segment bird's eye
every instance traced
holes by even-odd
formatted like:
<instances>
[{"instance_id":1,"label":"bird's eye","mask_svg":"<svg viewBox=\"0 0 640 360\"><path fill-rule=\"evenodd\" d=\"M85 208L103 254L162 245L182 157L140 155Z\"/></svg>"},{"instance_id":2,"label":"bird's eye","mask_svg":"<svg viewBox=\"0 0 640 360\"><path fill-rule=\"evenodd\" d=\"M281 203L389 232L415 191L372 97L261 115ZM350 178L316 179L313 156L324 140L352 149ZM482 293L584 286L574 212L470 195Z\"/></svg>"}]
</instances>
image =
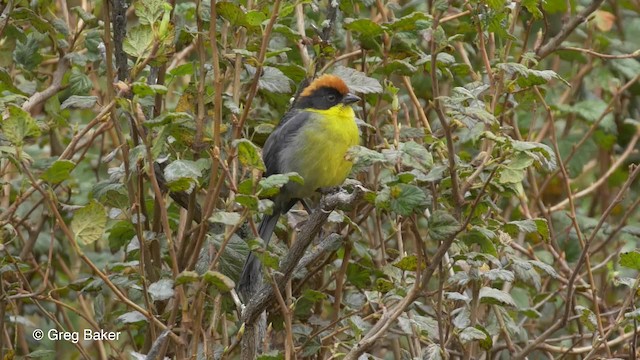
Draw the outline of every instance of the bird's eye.
<instances>
[{"instance_id":1,"label":"bird's eye","mask_svg":"<svg viewBox=\"0 0 640 360\"><path fill-rule=\"evenodd\" d=\"M329 102L335 102L336 100L336 96L334 95L328 95L327 99L328 99Z\"/></svg>"}]
</instances>

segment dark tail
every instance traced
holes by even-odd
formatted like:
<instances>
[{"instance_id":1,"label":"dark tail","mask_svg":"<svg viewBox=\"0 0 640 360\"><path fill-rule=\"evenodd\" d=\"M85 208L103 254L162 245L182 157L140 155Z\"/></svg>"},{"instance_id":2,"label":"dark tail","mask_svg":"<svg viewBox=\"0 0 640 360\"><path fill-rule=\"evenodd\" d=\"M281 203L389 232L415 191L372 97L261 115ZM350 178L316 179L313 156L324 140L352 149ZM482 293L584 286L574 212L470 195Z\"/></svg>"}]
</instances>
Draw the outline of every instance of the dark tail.
<instances>
[{"instance_id":1,"label":"dark tail","mask_svg":"<svg viewBox=\"0 0 640 360\"><path fill-rule=\"evenodd\" d=\"M257 292L262 282L262 269L260 260L256 257L254 253L250 253L244 265L240 280L238 284L238 290L245 303ZM265 243L265 248L267 247L281 214L280 211L275 211L274 209L273 214L264 216L259 226L258 231L260 238L262 238Z\"/></svg>"}]
</instances>

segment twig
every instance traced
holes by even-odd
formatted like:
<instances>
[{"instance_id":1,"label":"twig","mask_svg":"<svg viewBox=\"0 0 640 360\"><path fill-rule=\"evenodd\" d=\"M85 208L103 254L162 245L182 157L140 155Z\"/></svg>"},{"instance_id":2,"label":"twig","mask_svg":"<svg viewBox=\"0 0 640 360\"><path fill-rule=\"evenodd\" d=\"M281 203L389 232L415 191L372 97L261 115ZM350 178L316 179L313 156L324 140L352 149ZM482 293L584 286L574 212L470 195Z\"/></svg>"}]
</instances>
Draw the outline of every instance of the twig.
<instances>
[{"instance_id":1,"label":"twig","mask_svg":"<svg viewBox=\"0 0 640 360\"><path fill-rule=\"evenodd\" d=\"M556 50L575 29L579 25L585 21L589 15L596 11L605 0L594 0L594 1L577 14L577 15L565 24L556 36L551 39L544 45L543 45L536 50L536 54L539 59L543 59Z\"/></svg>"},{"instance_id":2,"label":"twig","mask_svg":"<svg viewBox=\"0 0 640 360\"><path fill-rule=\"evenodd\" d=\"M640 130L633 137L627 147L623 153L608 169L599 179L586 188L579 192L574 195L574 198L577 199L581 198L595 191L618 169L628 158L635 150L635 146L640 138ZM563 209L569 202L568 198L549 208L549 212L554 212Z\"/></svg>"},{"instance_id":3,"label":"twig","mask_svg":"<svg viewBox=\"0 0 640 360\"><path fill-rule=\"evenodd\" d=\"M622 59L635 58L640 57L640 50L637 50L632 53L628 54L621 54L615 55L609 54L605 54L594 51L593 50L580 48L567 46L568 47L560 47L556 50L560 50L575 51L585 53L593 56L605 59Z\"/></svg>"},{"instance_id":4,"label":"twig","mask_svg":"<svg viewBox=\"0 0 640 360\"><path fill-rule=\"evenodd\" d=\"M66 72L69 68L69 62L64 56L64 54L60 54L60 55L55 72L53 74L52 80L50 85L43 91L34 93L27 101L22 104L22 109L30 113L35 107L41 103L46 101L60 91L63 87L62 83L64 76Z\"/></svg>"}]
</instances>

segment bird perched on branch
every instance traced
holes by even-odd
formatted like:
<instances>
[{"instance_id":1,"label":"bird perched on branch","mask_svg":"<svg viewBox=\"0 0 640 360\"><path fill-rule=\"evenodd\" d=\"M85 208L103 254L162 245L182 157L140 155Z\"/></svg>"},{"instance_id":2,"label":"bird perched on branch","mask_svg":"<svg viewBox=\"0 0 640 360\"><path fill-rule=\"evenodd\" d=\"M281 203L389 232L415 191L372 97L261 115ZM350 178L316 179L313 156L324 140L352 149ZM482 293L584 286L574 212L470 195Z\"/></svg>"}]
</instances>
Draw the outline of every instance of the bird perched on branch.
<instances>
[{"instance_id":1,"label":"bird perched on branch","mask_svg":"<svg viewBox=\"0 0 640 360\"><path fill-rule=\"evenodd\" d=\"M350 172L352 164L345 156L349 148L359 143L359 132L351 105L361 99L351 93L343 80L337 76L325 74L316 79L302 91L290 111L286 113L280 123L267 139L263 151L263 159L266 166L266 176L282 173L297 172L304 180L303 184L291 182L282 187L278 195L273 198L274 205L272 214L264 216L258 228L259 235L267 246L281 214L288 212L295 203L310 197L319 189L338 186L342 184ZM245 301L257 291L262 279L261 263L252 252L247 259L238 286L239 292L245 297Z\"/></svg>"}]
</instances>

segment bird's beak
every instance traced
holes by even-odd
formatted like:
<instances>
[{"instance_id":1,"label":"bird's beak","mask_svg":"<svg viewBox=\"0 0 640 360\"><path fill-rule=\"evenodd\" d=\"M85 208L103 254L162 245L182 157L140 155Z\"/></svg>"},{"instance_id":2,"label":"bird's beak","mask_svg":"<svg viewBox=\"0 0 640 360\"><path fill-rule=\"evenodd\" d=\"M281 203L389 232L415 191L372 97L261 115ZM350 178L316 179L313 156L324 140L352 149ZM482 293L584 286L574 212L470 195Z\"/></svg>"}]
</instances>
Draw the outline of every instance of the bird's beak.
<instances>
[{"instance_id":1,"label":"bird's beak","mask_svg":"<svg viewBox=\"0 0 640 360\"><path fill-rule=\"evenodd\" d=\"M348 105L357 102L361 100L361 98L351 93L348 93L348 94L344 96L343 101L342 99L343 104Z\"/></svg>"}]
</instances>

